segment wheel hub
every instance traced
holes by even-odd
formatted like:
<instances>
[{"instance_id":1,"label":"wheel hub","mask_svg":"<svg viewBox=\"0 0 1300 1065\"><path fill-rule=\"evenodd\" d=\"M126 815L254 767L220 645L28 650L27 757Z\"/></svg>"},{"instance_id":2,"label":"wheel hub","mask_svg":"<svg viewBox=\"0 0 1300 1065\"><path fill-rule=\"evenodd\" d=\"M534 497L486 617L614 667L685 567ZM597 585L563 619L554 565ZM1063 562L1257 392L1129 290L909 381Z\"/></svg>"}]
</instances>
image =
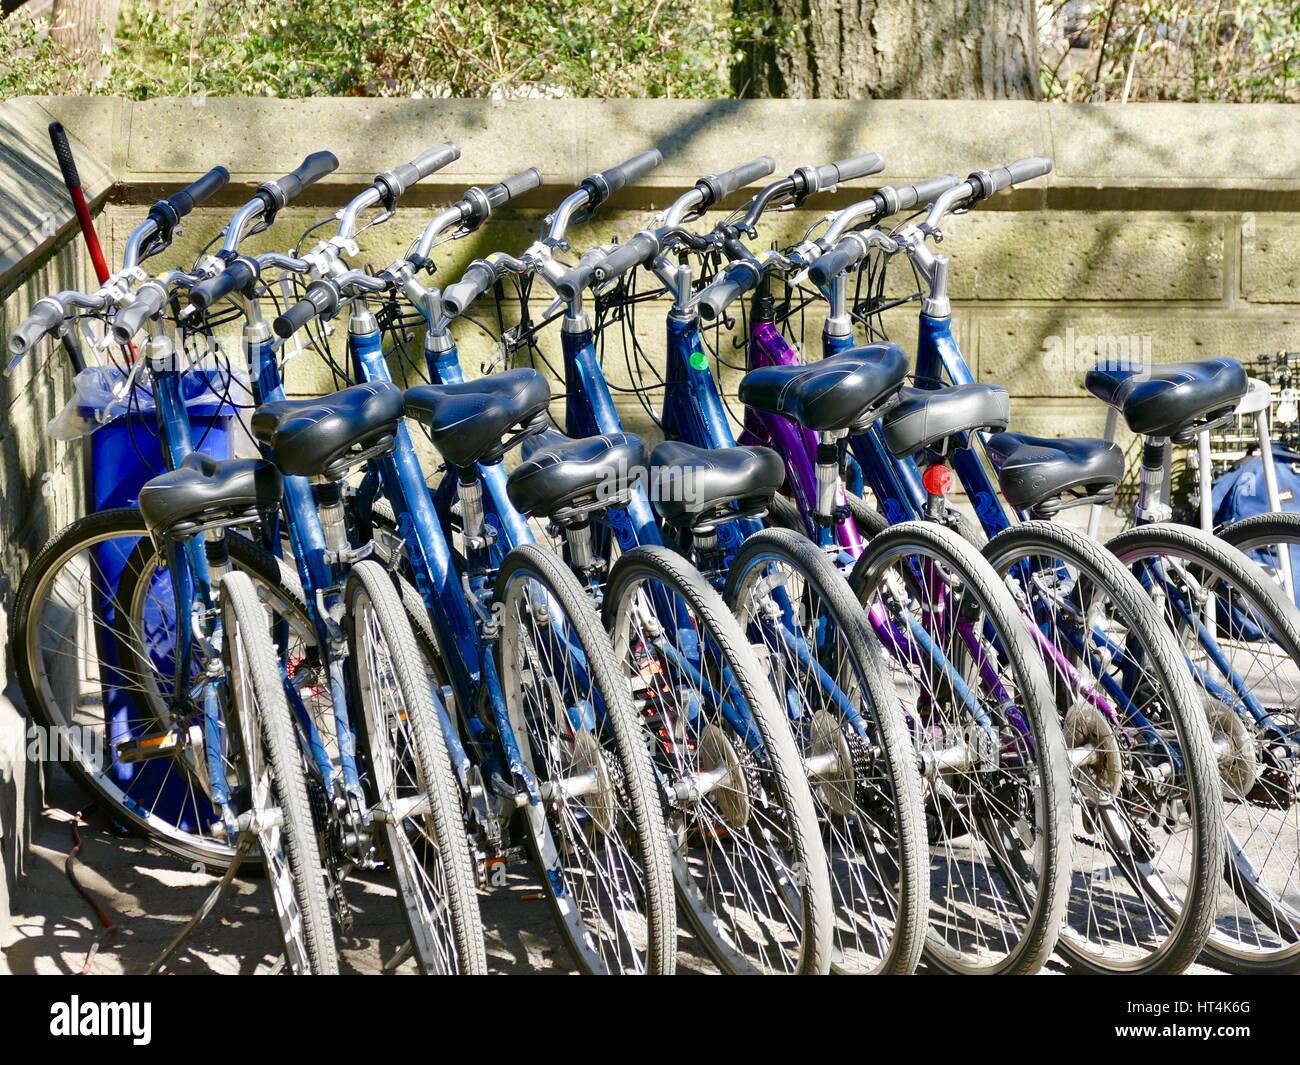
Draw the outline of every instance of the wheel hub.
<instances>
[{"instance_id":1,"label":"wheel hub","mask_svg":"<svg viewBox=\"0 0 1300 1065\"><path fill-rule=\"evenodd\" d=\"M1240 717L1228 707L1218 702L1212 702L1207 705L1206 711L1218 760L1220 777L1231 799L1240 799L1253 791L1259 778L1259 756L1254 739Z\"/></svg>"},{"instance_id":2,"label":"wheel hub","mask_svg":"<svg viewBox=\"0 0 1300 1065\"><path fill-rule=\"evenodd\" d=\"M1112 797L1118 796L1122 787L1124 778L1123 757L1119 739L1111 723L1102 712L1090 703L1079 701L1074 704L1066 714L1063 723L1063 730L1067 745L1072 749L1090 746L1093 753L1079 771L1100 793Z\"/></svg>"},{"instance_id":3,"label":"wheel hub","mask_svg":"<svg viewBox=\"0 0 1300 1065\"><path fill-rule=\"evenodd\" d=\"M814 759L828 754L835 757L835 769L819 776L816 786L817 794L834 813L843 816L850 816L855 810L856 778L853 755L838 719L828 711L820 710L813 715L810 727L811 752Z\"/></svg>"},{"instance_id":4,"label":"wheel hub","mask_svg":"<svg viewBox=\"0 0 1300 1065\"><path fill-rule=\"evenodd\" d=\"M596 781L595 787L583 796L582 804L594 829L604 835L611 835L616 827L618 806L614 783L602 748L590 731L584 729L577 732L574 741L572 772L576 775L592 774Z\"/></svg>"},{"instance_id":5,"label":"wheel hub","mask_svg":"<svg viewBox=\"0 0 1300 1065\"><path fill-rule=\"evenodd\" d=\"M725 732L717 725L709 724L702 730L697 748L700 767L706 771L720 771L725 769L725 773L708 795L732 829L745 827L751 812L751 794L748 777L740 755Z\"/></svg>"}]
</instances>

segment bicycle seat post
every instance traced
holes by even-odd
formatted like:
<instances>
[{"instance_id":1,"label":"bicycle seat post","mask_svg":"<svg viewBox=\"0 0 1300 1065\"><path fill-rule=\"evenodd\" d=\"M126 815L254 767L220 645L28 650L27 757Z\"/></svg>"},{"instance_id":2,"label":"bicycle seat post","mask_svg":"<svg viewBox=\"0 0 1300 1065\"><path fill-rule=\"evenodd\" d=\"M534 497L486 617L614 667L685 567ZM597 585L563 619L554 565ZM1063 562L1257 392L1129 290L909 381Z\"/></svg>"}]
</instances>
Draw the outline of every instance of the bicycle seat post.
<instances>
[{"instance_id":1,"label":"bicycle seat post","mask_svg":"<svg viewBox=\"0 0 1300 1065\"><path fill-rule=\"evenodd\" d=\"M1168 437L1149 436L1144 439L1138 498L1134 510L1134 516L1139 523L1167 522L1172 516L1172 509L1166 497L1168 481L1167 476L1170 464L1170 442Z\"/></svg>"}]
</instances>

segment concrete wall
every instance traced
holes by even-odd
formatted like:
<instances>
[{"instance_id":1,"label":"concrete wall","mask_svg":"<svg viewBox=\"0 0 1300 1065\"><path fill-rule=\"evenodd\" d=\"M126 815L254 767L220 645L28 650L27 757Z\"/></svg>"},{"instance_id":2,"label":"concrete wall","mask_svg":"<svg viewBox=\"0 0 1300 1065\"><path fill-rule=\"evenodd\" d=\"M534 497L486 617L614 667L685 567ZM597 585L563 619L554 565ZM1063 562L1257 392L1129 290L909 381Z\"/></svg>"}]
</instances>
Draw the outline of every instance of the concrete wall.
<instances>
[{"instance_id":1,"label":"concrete wall","mask_svg":"<svg viewBox=\"0 0 1300 1065\"><path fill-rule=\"evenodd\" d=\"M947 102L697 102L237 101L210 99L140 103L64 100L44 102L100 150L120 185L105 213L114 255L152 197L220 161L238 175L219 206L198 212L163 264L186 264L258 180L286 171L309 150L328 145L341 157L341 170L250 247L283 247L380 169L448 136L462 144L462 159L414 191L397 218L362 238L364 261L381 266L405 248L435 205L472 182L487 182L531 164L543 169L549 183L477 235L439 254L439 277L452 280L472 257L493 249L522 249L541 214L582 176L652 143L662 146L668 161L641 186L624 192L594 223L573 233L575 248L618 234L625 237L696 178L761 152L773 153L781 170L866 149L880 150L890 163L882 179L897 183L1043 153L1056 160L1055 174L952 222L945 248L954 258L952 284L959 338L980 379L1008 384L1025 430L1097 431L1102 411L1078 387L1087 344L1136 342L1162 362L1224 353L1245 357L1300 344L1300 112L1285 106L1081 106ZM861 197L863 183L815 201L816 209L782 214L763 232L764 240L794 238L824 211ZM323 367L300 359L291 369L295 391L329 387ZM637 330L652 355L658 348L663 308L645 307ZM471 369L493 355L488 340L467 327L462 335ZM915 333L913 307L893 312L890 333L906 344ZM1053 337L1072 347L1053 360ZM624 397L635 422L640 409L633 397Z\"/></svg>"},{"instance_id":2,"label":"concrete wall","mask_svg":"<svg viewBox=\"0 0 1300 1065\"><path fill-rule=\"evenodd\" d=\"M1300 110L1283 105L1132 105L1120 107L954 102L613 101L171 100L20 99L0 104L0 332L4 337L42 293L91 283L45 133L45 123L57 116L71 132L112 263L149 203L220 162L235 178L215 203L194 213L172 250L149 266L186 265L258 182L290 170L307 152L328 146L341 158L340 170L308 193L247 249L285 248L375 175L447 137L461 143L462 159L409 193L397 218L362 237L362 261L381 267L406 248L436 204L531 165L542 169L548 185L496 217L478 236L438 252L438 279L447 284L476 254L524 248L544 211L586 175L656 143L667 162L641 185L624 190L593 224L571 233L576 250L615 234L626 237L699 177L761 153L773 154L781 172L867 150L881 151L889 163L881 182L900 183L1042 153L1055 159L1054 175L992 201L951 224L944 249L953 256L952 288L959 339L979 377L1011 388L1019 428L1044 433L1100 432L1104 411L1080 390L1083 344L1135 337L1161 362L1224 354L1243 357L1300 346ZM32 549L82 509L81 446L53 445L42 429L67 398L69 381L61 360L45 351L0 386L7 417L0 426L0 614ZM772 221L763 239L793 239L825 211L858 200L871 185L860 183ZM290 389L301 394L327 390L332 381L324 365L306 355L289 364ZM460 332L464 365L474 372L494 358L492 342L466 325ZM638 314L637 332L651 358L658 358L664 307L649 305ZM890 333L907 346L914 335L914 308L893 311ZM649 426L634 396L620 395L630 429ZM609 372L618 384L629 384L619 347L611 338ZM12 841L13 813L0 796L0 831ZM1051 359L1051 337L1075 346ZM552 334L542 348L553 356L559 339ZM810 340L820 324L815 313L807 320Z\"/></svg>"}]
</instances>

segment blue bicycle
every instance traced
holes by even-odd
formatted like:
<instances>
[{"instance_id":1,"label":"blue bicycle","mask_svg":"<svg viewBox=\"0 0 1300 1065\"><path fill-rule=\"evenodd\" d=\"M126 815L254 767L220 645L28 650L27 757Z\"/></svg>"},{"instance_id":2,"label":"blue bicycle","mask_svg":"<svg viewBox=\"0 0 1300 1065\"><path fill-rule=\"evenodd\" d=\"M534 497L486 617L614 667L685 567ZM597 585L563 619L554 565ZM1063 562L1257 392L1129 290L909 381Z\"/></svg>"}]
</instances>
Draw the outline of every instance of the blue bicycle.
<instances>
[{"instance_id":1,"label":"blue bicycle","mask_svg":"<svg viewBox=\"0 0 1300 1065\"><path fill-rule=\"evenodd\" d=\"M714 589L678 555L662 547L639 478L646 464L645 447L627 434L604 433L571 440L541 435L508 480L499 467L482 466L485 519L491 535L500 536L524 515L547 521L590 602L600 604L625 684L630 684L640 725L638 746L650 752L671 839L671 868L683 910L711 956L730 972L821 972L830 964L829 888L809 792L793 745L750 647ZM413 284L413 273L437 233L387 272L423 313L429 326L425 344L428 372L440 389L492 397L530 371L516 370L465 383L444 314L459 317L502 278L558 278L566 269L554 256L571 222L587 216L632 176L658 163L658 152L646 152L621 166L589 177L549 217L544 235L518 259L498 254L469 266L462 279L439 293ZM446 519L472 533L462 495L457 515L446 482L434 499ZM619 529L617 558L605 551L600 534ZM453 231L459 223L454 213L430 225ZM576 335L577 317L565 333Z\"/></svg>"},{"instance_id":2,"label":"blue bicycle","mask_svg":"<svg viewBox=\"0 0 1300 1065\"><path fill-rule=\"evenodd\" d=\"M560 558L537 546L526 518L510 501L503 462L507 453L545 426L550 394L543 378L528 369L472 382L461 379L437 292L417 279L436 238L471 233L500 205L540 184L540 174L533 169L486 190L475 189L430 221L414 253L375 278L346 267L347 221L376 201L363 194L343 212L339 234L307 255L318 276L274 325L283 338L348 308L350 364L361 388L395 396L445 460L447 475L432 492L426 483L408 426L398 424L392 450L376 458L346 503L358 544L381 540L389 563L410 578L403 595L424 649L431 689L439 699L476 846L487 874L497 877L521 840L531 852L563 935L583 971L599 973L669 973L674 967L676 928L663 815L628 685L586 592ZM436 352L437 382L400 391L393 385L371 299L405 290L429 319L431 336L446 344ZM634 172L608 174L613 189ZM303 404L305 418L332 408Z\"/></svg>"}]
</instances>

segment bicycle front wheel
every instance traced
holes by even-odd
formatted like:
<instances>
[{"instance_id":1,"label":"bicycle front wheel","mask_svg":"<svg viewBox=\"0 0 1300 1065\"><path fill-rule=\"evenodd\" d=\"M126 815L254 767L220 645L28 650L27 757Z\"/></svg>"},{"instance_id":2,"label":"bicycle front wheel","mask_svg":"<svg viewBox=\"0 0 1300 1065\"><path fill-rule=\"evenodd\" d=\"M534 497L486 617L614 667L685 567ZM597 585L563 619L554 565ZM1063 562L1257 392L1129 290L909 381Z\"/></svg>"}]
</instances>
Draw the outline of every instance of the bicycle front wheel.
<instances>
[{"instance_id":1,"label":"bicycle front wheel","mask_svg":"<svg viewBox=\"0 0 1300 1065\"><path fill-rule=\"evenodd\" d=\"M1132 574L1102 545L1055 523L1035 520L1009 528L988 544L984 553L1016 599L1048 668L1071 755L1074 813L1073 873L1069 912L1058 947L1075 968L1094 973L1180 972L1194 961L1210 932L1224 860L1223 809L1209 727L1178 644Z\"/></svg>"},{"instance_id":2,"label":"bicycle front wheel","mask_svg":"<svg viewBox=\"0 0 1300 1065\"><path fill-rule=\"evenodd\" d=\"M174 700L176 622L170 573L136 508L117 508L78 519L56 535L36 554L19 587L11 617L14 666L29 710L54 738L69 770L115 821L133 830L182 860L220 869L233 859L234 849L210 830L217 820L203 766L203 711L190 700ZM288 625L282 649L295 682L309 699L314 636L297 580L274 558L234 531L226 533L233 567L250 575L261 599ZM137 760L141 741L170 733L168 752ZM198 678L206 666L198 646L190 675Z\"/></svg>"},{"instance_id":3,"label":"bicycle front wheel","mask_svg":"<svg viewBox=\"0 0 1300 1065\"><path fill-rule=\"evenodd\" d=\"M1227 843L1226 890L1221 890L1214 925L1204 952L1207 959L1221 968L1244 973L1300 973L1300 736L1300 616L1275 583L1236 547L1193 527L1162 523L1138 527L1117 536L1106 545L1135 573L1178 640L1197 687L1212 735L1226 815ZM1281 528L1256 528L1256 535L1284 533ZM1244 547L1255 541L1247 535L1239 540Z\"/></svg>"},{"instance_id":4,"label":"bicycle front wheel","mask_svg":"<svg viewBox=\"0 0 1300 1065\"><path fill-rule=\"evenodd\" d=\"M571 572L553 555L531 544L514 549L503 562L495 586L500 622L496 653L513 733L535 791L522 808L523 826L561 930L581 969L587 973L671 974L675 967L676 924L666 830L649 759L637 728L630 695L593 605Z\"/></svg>"},{"instance_id":5,"label":"bicycle front wheel","mask_svg":"<svg viewBox=\"0 0 1300 1065\"><path fill-rule=\"evenodd\" d=\"M835 907L834 972L852 974L910 973L919 962L925 938L929 863L919 769L898 697L885 668L880 648L843 576L808 538L783 530L767 530L747 539L729 568L724 597L766 663L772 689L782 696L812 788L829 863Z\"/></svg>"},{"instance_id":6,"label":"bicycle front wheel","mask_svg":"<svg viewBox=\"0 0 1300 1065\"><path fill-rule=\"evenodd\" d=\"M610 571L603 616L633 689L642 727L641 746L651 751L669 806L673 875L684 914L709 953L725 971L748 973L819 973L829 970L834 916L829 875L812 796L793 737L753 650L721 597L684 558L661 547L639 547L622 555Z\"/></svg>"}]
</instances>

